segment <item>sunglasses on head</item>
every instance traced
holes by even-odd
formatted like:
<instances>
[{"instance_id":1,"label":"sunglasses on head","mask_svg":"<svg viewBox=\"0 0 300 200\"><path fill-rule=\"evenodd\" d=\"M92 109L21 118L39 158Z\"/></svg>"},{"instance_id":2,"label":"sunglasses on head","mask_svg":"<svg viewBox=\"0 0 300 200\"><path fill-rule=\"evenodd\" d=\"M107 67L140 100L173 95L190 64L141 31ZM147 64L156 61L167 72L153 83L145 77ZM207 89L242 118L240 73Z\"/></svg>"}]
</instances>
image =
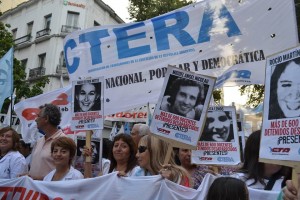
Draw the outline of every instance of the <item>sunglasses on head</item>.
<instances>
[{"instance_id":1,"label":"sunglasses on head","mask_svg":"<svg viewBox=\"0 0 300 200\"><path fill-rule=\"evenodd\" d=\"M139 154L140 153L144 153L147 149L147 147L145 146L139 146L138 149Z\"/></svg>"}]
</instances>

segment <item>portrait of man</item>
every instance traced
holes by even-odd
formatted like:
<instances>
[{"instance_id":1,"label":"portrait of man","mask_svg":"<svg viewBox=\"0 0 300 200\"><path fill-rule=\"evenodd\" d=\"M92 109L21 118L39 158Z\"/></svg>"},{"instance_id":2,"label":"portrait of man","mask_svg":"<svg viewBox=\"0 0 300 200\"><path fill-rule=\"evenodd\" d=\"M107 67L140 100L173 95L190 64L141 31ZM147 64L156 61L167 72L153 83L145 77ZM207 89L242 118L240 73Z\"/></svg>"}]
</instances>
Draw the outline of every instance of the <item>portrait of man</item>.
<instances>
[{"instance_id":1,"label":"portrait of man","mask_svg":"<svg viewBox=\"0 0 300 200\"><path fill-rule=\"evenodd\" d=\"M91 141L92 154L91 158L92 157L91 163L94 164L95 164L99 162L99 142L95 141ZM77 139L77 154L78 158L77 161L84 162L84 158L82 154L85 144L85 140Z\"/></svg>"},{"instance_id":2,"label":"portrait of man","mask_svg":"<svg viewBox=\"0 0 300 200\"><path fill-rule=\"evenodd\" d=\"M97 111L101 110L101 82L97 82L99 83L86 83L79 85L75 85L74 105L74 112L80 112Z\"/></svg>"},{"instance_id":3,"label":"portrait of man","mask_svg":"<svg viewBox=\"0 0 300 200\"><path fill-rule=\"evenodd\" d=\"M270 86L269 113L269 119L278 119L287 118L300 117L300 81L299 77L300 69L300 57L293 60L286 62L281 63L276 66L271 76Z\"/></svg>"},{"instance_id":4,"label":"portrait of man","mask_svg":"<svg viewBox=\"0 0 300 200\"><path fill-rule=\"evenodd\" d=\"M204 100L205 100L206 92L204 84L196 81L184 78L179 78L171 74L169 80L167 87L167 89L162 100L161 104L160 109L164 111L169 112L185 117L199 121L201 116Z\"/></svg>"},{"instance_id":5,"label":"portrait of man","mask_svg":"<svg viewBox=\"0 0 300 200\"><path fill-rule=\"evenodd\" d=\"M204 141L225 142L233 142L234 140L234 135L233 130L231 113L228 111L208 111L204 129L200 138L200 141Z\"/></svg>"}]
</instances>

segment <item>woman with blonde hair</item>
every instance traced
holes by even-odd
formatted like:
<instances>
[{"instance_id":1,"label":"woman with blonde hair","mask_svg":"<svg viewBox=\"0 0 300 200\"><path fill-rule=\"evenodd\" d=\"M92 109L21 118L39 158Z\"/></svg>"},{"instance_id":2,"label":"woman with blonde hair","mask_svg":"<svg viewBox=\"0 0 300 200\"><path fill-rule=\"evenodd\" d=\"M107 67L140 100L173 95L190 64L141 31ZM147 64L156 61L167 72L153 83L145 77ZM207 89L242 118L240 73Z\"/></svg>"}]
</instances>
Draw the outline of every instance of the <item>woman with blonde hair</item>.
<instances>
[{"instance_id":1,"label":"woman with blonde hair","mask_svg":"<svg viewBox=\"0 0 300 200\"><path fill-rule=\"evenodd\" d=\"M174 155L171 155L169 162L166 164L164 163L165 157L167 154L168 148L168 144L164 141L152 135L147 135L143 137L139 140L138 150L136 155L138 163L140 167L133 176L143 176L156 175L161 174L165 178L169 179L171 181L176 183L187 187L191 187L191 180L189 175L187 171L183 168L175 164ZM173 150L172 152L171 154L173 154Z\"/></svg>"}]
</instances>

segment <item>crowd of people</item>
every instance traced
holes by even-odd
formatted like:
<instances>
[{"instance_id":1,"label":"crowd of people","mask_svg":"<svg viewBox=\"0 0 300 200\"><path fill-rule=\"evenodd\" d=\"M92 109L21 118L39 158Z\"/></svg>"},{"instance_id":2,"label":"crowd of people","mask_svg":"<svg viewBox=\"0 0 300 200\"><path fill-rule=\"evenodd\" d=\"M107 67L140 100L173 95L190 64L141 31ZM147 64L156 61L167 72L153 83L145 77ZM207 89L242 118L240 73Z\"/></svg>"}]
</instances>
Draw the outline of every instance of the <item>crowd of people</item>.
<instances>
[{"instance_id":1,"label":"crowd of people","mask_svg":"<svg viewBox=\"0 0 300 200\"><path fill-rule=\"evenodd\" d=\"M170 157L166 162L165 158L169 147L167 142L151 134L148 126L144 124L135 124L132 129L131 135L122 133L115 136L109 146L108 164L104 173L98 175L117 172L120 177L135 176L146 176L159 175L173 182L183 186L198 189L203 179L207 173L213 174L217 176L210 188L207 195L207 200L214 199L249 199L249 195L248 188L263 190L282 191L278 199L297 199L298 191L290 180L291 178L291 169L287 167L263 163L259 162L260 131L253 132L247 140L244 152L245 160L241 168L237 168L231 175L223 175L222 171L216 172L212 170L209 166L196 165L191 163L191 150L179 148L172 151ZM52 181L64 181L87 178L93 178L91 164L91 160L85 163L84 175L72 166L74 162L78 148L72 138L67 137L59 127L61 119L61 113L57 106L50 104L46 104L39 107L40 109L36 119L37 127L44 136L39 139L34 146L30 154L31 146L25 143L21 140L19 135L13 128L7 127L0 129L0 179L11 179L26 175L35 180ZM89 148L85 146L81 150L82 157L90 156L93 157L94 147ZM228 118L229 117L225 114L218 117Z\"/></svg>"}]
</instances>

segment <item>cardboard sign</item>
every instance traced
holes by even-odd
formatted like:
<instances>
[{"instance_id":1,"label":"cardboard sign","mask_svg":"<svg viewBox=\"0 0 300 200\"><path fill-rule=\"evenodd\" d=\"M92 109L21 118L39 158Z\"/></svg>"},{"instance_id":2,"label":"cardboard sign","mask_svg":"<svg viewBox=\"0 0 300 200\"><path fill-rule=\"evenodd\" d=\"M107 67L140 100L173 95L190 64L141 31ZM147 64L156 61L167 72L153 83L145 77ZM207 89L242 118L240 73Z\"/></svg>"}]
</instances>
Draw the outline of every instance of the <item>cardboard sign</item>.
<instances>
[{"instance_id":1,"label":"cardboard sign","mask_svg":"<svg viewBox=\"0 0 300 200\"><path fill-rule=\"evenodd\" d=\"M164 139L172 141L173 146L183 146L191 148L195 148L197 144L204 122L206 113L212 93L215 82L215 78L197 74L185 71L169 66L166 75L160 96L154 112L150 128L151 132Z\"/></svg>"},{"instance_id":2,"label":"cardboard sign","mask_svg":"<svg viewBox=\"0 0 300 200\"><path fill-rule=\"evenodd\" d=\"M72 94L73 99L72 106L72 117L71 130L84 130L103 129L104 120L103 101L103 77L99 78L85 80L81 80L73 81Z\"/></svg>"},{"instance_id":3,"label":"cardboard sign","mask_svg":"<svg viewBox=\"0 0 300 200\"><path fill-rule=\"evenodd\" d=\"M237 165L240 161L240 155L239 138L237 126L236 114L235 107L229 106L225 106L223 107L210 107L207 113L205 125L198 144L197 149L198 150L192 151L192 158L191 156L192 163L198 164L231 165Z\"/></svg>"},{"instance_id":4,"label":"cardboard sign","mask_svg":"<svg viewBox=\"0 0 300 200\"><path fill-rule=\"evenodd\" d=\"M299 76L300 72L300 46L284 51L267 58L266 71L265 94L264 104L263 121L260 150L260 158L264 159L292 161L300 161L300 150L299 146L300 142L300 80Z\"/></svg>"}]
</instances>

